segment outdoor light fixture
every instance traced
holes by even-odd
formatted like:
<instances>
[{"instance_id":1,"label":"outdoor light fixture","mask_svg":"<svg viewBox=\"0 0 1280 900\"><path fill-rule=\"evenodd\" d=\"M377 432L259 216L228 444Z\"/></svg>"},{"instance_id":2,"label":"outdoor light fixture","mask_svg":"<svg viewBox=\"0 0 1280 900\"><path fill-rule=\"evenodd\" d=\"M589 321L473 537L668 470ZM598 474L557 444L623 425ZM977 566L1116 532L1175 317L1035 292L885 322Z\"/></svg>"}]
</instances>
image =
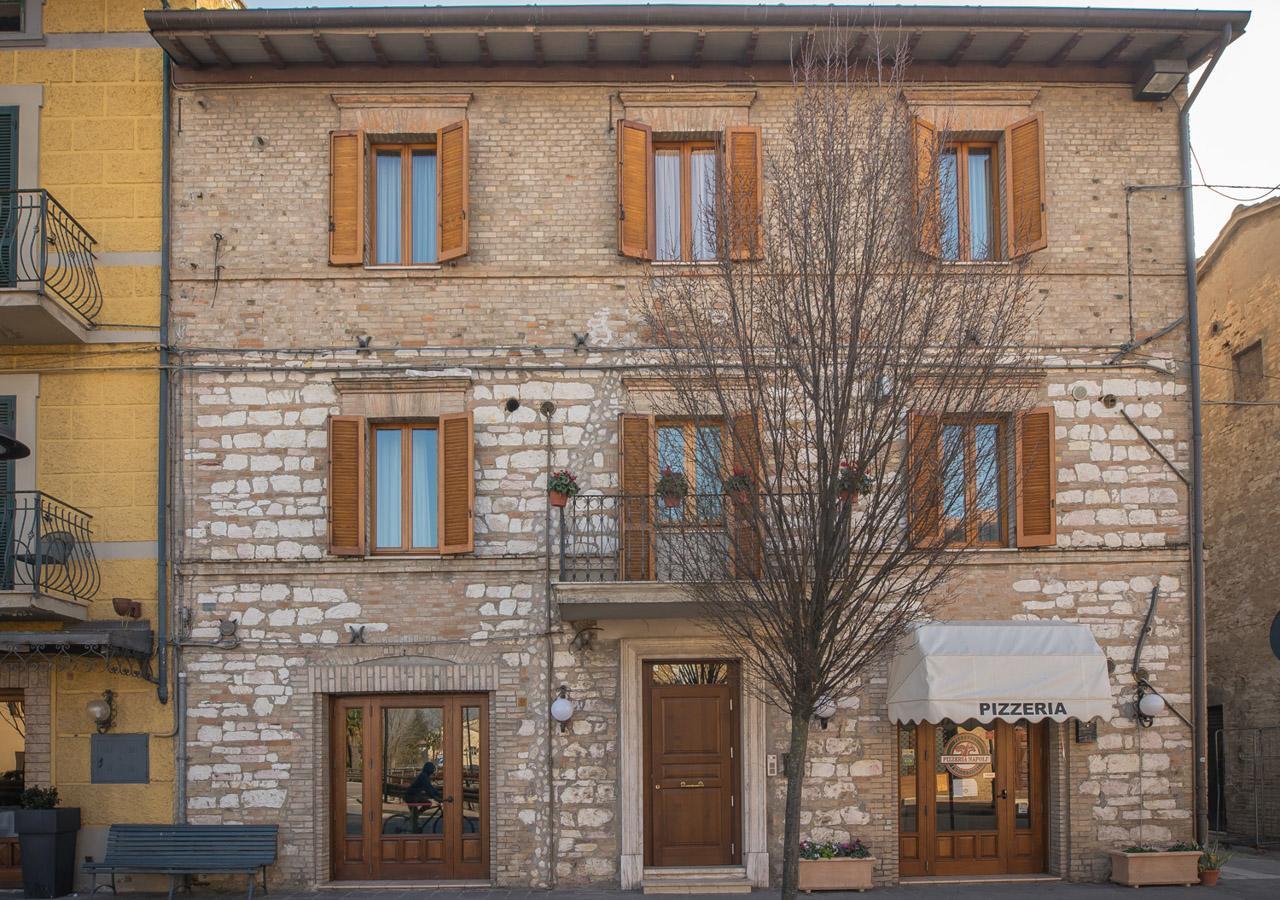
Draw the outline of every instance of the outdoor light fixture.
<instances>
[{"instance_id":1,"label":"outdoor light fixture","mask_svg":"<svg viewBox=\"0 0 1280 900\"><path fill-rule=\"evenodd\" d=\"M1139 100L1158 101L1167 99L1188 75L1188 63L1183 59L1153 59L1146 66L1134 86L1134 99Z\"/></svg>"},{"instance_id":2,"label":"outdoor light fixture","mask_svg":"<svg viewBox=\"0 0 1280 900\"><path fill-rule=\"evenodd\" d=\"M1153 723L1154 718L1165 711L1167 704L1163 696L1152 689L1143 681L1138 688L1138 694L1135 706L1136 713L1134 717L1141 726L1150 727Z\"/></svg>"},{"instance_id":3,"label":"outdoor light fixture","mask_svg":"<svg viewBox=\"0 0 1280 900\"><path fill-rule=\"evenodd\" d=\"M567 731L568 724L574 713L574 706L567 696L568 691L566 685L561 685L559 689L559 696L551 704L550 711L552 718L559 723L561 732Z\"/></svg>"},{"instance_id":4,"label":"outdoor light fixture","mask_svg":"<svg viewBox=\"0 0 1280 900\"><path fill-rule=\"evenodd\" d=\"M0 428L0 461L6 461L24 459L30 456L30 448L22 442L17 439L12 428Z\"/></svg>"},{"instance_id":5,"label":"outdoor light fixture","mask_svg":"<svg viewBox=\"0 0 1280 900\"><path fill-rule=\"evenodd\" d=\"M106 733L114 723L116 712L114 701L114 692L106 689L100 699L91 700L86 705L86 712L94 723L99 733Z\"/></svg>"},{"instance_id":6,"label":"outdoor light fixture","mask_svg":"<svg viewBox=\"0 0 1280 900\"><path fill-rule=\"evenodd\" d=\"M820 727L824 730L827 728L829 720L833 717L837 710L836 702L831 697L823 697L818 703L814 710L815 716L819 719Z\"/></svg>"}]
</instances>

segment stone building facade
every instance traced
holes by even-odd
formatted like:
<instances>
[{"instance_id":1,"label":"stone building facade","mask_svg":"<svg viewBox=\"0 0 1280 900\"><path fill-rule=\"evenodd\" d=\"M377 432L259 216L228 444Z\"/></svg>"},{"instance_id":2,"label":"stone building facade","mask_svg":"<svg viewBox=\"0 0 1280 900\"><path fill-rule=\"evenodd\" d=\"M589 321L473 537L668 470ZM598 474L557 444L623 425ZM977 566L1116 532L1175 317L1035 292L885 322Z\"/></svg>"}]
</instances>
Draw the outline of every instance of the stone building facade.
<instances>
[{"instance_id":1,"label":"stone building facade","mask_svg":"<svg viewBox=\"0 0 1280 900\"><path fill-rule=\"evenodd\" d=\"M603 510L621 490L619 417L648 412L633 292L661 264L619 255L617 120L641 121L659 135L710 138L733 126L759 127L765 152L788 112L787 50L810 26L768 23L698 35L713 23L675 21L631 28L610 8L599 21L435 21L428 33L369 18L357 42L316 10L304 31L269 12L148 17L176 67L173 200L174 494L182 532L173 566L185 688L184 813L191 822L275 822L283 829L276 879L307 886L345 878L466 879L509 885L657 885L643 764L651 666L719 659L716 641L668 579L616 580L562 565L559 517L547 508L546 476L568 467ZM1088 39L1074 38L1081 16L1046 30L1024 57L999 68L954 49L970 26L922 12L912 106L990 131L1041 115L1048 245L1039 251L1036 406L1052 409L1056 524L1049 546L971 551L961 566L948 619L1084 623L1110 662L1115 714L1088 727L1045 722L1034 779L1040 870L1084 881L1105 878L1111 848L1192 837L1191 730L1170 711L1143 728L1133 719L1135 643L1154 602L1140 666L1173 707L1190 704L1187 493L1177 471L1190 463L1185 334L1176 329L1129 356L1121 346L1174 322L1184 311L1181 202L1176 191L1132 195L1133 270L1125 253L1126 186L1178 181L1177 104L1133 100L1132 77L1142 59L1191 25L1153 12L1137 44L1102 13L1088 13ZM878 881L899 878L905 734L886 715L888 658L812 737L802 830L813 839L863 838L874 848ZM332 263L353 214L334 191L356 145L365 153L364 200L375 196L381 146L429 146L447 184L446 129L465 120L466 254L433 266L374 265L382 246L360 214L356 265ZM729 885L768 884L779 868L786 719L728 676L736 726ZM445 446L455 422L465 423L464 528L456 517L458 457L439 449L439 553L379 553L378 479L400 478L380 464L381 430L418 426ZM392 734L407 707L430 726L418 736L439 791L415 802L412 766L392 777ZM550 714L562 687L575 712L562 729ZM435 809L439 826L420 826L421 808ZM441 65L407 65L412 52Z\"/></svg>"},{"instance_id":2,"label":"stone building facade","mask_svg":"<svg viewBox=\"0 0 1280 900\"><path fill-rule=\"evenodd\" d=\"M1205 451L1208 649L1208 683L1210 712L1210 797L1211 827L1254 842L1274 840L1280 833L1280 709L1275 700L1280 689L1280 615L1272 588L1277 565L1267 549L1274 530L1264 512L1280 487L1266 448L1277 432L1275 341L1280 340L1280 317L1275 304L1280 268L1270 251L1280 233L1280 202L1274 199L1237 209L1197 267L1201 305Z\"/></svg>"}]
</instances>

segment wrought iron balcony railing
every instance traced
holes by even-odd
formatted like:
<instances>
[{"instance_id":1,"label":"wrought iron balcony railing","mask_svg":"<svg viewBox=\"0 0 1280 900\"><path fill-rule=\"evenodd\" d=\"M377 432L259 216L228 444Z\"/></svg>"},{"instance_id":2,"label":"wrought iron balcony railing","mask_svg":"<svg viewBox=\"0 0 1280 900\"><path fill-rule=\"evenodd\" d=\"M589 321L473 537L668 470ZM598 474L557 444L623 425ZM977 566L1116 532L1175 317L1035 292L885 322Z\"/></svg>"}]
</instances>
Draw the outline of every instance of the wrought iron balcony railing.
<instances>
[{"instance_id":1,"label":"wrought iron balcony railing","mask_svg":"<svg viewBox=\"0 0 1280 900\"><path fill-rule=\"evenodd\" d=\"M690 494L679 506L671 507L658 495L577 495L552 519L559 527L559 579L568 582L642 581L682 582L714 576L729 578L732 511L730 499L721 493Z\"/></svg>"},{"instance_id":2,"label":"wrought iron balcony railing","mask_svg":"<svg viewBox=\"0 0 1280 900\"><path fill-rule=\"evenodd\" d=\"M30 290L55 298L89 323L93 322L102 305L102 294L97 275L93 250L96 241L64 207L44 189L0 191L0 288Z\"/></svg>"},{"instance_id":3,"label":"wrought iron balcony railing","mask_svg":"<svg viewBox=\"0 0 1280 900\"><path fill-rule=\"evenodd\" d=\"M18 491L0 494L0 591L21 591L85 603L95 595L99 585L100 576L92 542L91 526L92 516L40 491Z\"/></svg>"}]
</instances>

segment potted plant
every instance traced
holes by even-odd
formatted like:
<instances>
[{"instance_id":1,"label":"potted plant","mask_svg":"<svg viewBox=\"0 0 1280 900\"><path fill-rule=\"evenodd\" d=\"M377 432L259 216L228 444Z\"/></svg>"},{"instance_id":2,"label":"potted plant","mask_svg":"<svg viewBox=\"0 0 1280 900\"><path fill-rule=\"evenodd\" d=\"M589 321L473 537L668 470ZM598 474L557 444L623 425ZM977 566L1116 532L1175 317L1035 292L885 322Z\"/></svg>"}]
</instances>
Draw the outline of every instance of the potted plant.
<instances>
[{"instance_id":1,"label":"potted plant","mask_svg":"<svg viewBox=\"0 0 1280 900\"><path fill-rule=\"evenodd\" d=\"M1233 854L1216 842L1203 849L1199 862L1200 884L1207 886L1215 886L1218 882L1221 868L1232 858Z\"/></svg>"},{"instance_id":2,"label":"potted plant","mask_svg":"<svg viewBox=\"0 0 1280 900\"><path fill-rule=\"evenodd\" d=\"M71 893L73 889L77 835L80 827L80 808L58 807L58 792L56 788L31 787L20 795L20 809L15 812L15 826L19 836L24 893L26 897L51 898Z\"/></svg>"},{"instance_id":3,"label":"potted plant","mask_svg":"<svg viewBox=\"0 0 1280 900\"><path fill-rule=\"evenodd\" d=\"M683 472L672 470L669 466L663 468L656 485L655 491L663 500L667 507L677 507L683 504L689 489L688 482Z\"/></svg>"},{"instance_id":4,"label":"potted plant","mask_svg":"<svg viewBox=\"0 0 1280 900\"><path fill-rule=\"evenodd\" d=\"M802 841L800 845L799 878L798 888L808 893L817 890L850 890L862 892L872 887L872 874L876 861L869 848L860 840L854 839L847 842L826 842Z\"/></svg>"},{"instance_id":5,"label":"potted plant","mask_svg":"<svg viewBox=\"0 0 1280 900\"><path fill-rule=\"evenodd\" d=\"M854 462L842 461L839 466L837 481L839 498L843 501L856 503L861 495L870 491L872 485L870 477L861 464Z\"/></svg>"},{"instance_id":6,"label":"potted plant","mask_svg":"<svg viewBox=\"0 0 1280 900\"><path fill-rule=\"evenodd\" d=\"M566 506L567 501L577 495L580 489L575 477L569 470L559 470L551 474L547 483L549 502L552 507L562 508Z\"/></svg>"},{"instance_id":7,"label":"potted plant","mask_svg":"<svg viewBox=\"0 0 1280 900\"><path fill-rule=\"evenodd\" d=\"M750 478L742 468L734 467L732 474L724 480L723 485L724 492L730 496L736 504L745 505L749 502L752 483Z\"/></svg>"},{"instance_id":8,"label":"potted plant","mask_svg":"<svg viewBox=\"0 0 1280 900\"><path fill-rule=\"evenodd\" d=\"M1199 864L1203 850L1196 844L1178 843L1163 851L1151 845L1133 845L1120 850L1110 851L1112 868L1111 881L1133 887L1152 885L1192 885L1199 881Z\"/></svg>"}]
</instances>

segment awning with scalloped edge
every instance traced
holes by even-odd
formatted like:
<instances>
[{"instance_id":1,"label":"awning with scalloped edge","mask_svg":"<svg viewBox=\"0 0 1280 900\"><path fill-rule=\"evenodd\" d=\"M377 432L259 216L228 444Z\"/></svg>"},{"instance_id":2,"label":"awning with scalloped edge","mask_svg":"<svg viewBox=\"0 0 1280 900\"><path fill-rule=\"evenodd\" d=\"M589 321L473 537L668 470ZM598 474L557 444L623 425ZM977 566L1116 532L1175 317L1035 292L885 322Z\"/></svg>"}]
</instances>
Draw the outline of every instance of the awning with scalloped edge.
<instances>
[{"instance_id":1,"label":"awning with scalloped edge","mask_svg":"<svg viewBox=\"0 0 1280 900\"><path fill-rule=\"evenodd\" d=\"M901 723L979 720L1029 721L1110 718L1114 713L1107 659L1087 625L1059 622L974 621L925 623L915 629L890 664L888 702L890 720Z\"/></svg>"}]
</instances>

